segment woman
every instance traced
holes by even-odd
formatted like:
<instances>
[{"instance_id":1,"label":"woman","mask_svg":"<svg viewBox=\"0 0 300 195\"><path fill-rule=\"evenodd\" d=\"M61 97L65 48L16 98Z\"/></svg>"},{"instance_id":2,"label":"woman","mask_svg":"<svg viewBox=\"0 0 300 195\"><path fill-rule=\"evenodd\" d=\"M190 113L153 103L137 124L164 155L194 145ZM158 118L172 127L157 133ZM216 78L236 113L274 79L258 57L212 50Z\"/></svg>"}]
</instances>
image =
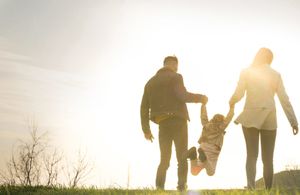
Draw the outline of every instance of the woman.
<instances>
[{"instance_id":1,"label":"woman","mask_svg":"<svg viewBox=\"0 0 300 195\"><path fill-rule=\"evenodd\" d=\"M251 66L245 69L241 72L239 81L235 91L229 102L230 106L234 106L234 104L241 100L246 91L246 99L244 109L235 121L236 125L241 123L245 139L247 152L246 170L247 176L247 185L248 189L255 189L256 163L258 155L258 151L259 135L261 140L261 147L263 166L263 175L266 189L270 189L272 187L273 177L273 157L277 126L275 102L273 97L276 93L283 109L292 127L295 136L298 132L298 125L296 117L288 96L286 93L281 76L279 73L270 67L273 57L272 51L266 48L261 48L256 55Z\"/></svg>"}]
</instances>

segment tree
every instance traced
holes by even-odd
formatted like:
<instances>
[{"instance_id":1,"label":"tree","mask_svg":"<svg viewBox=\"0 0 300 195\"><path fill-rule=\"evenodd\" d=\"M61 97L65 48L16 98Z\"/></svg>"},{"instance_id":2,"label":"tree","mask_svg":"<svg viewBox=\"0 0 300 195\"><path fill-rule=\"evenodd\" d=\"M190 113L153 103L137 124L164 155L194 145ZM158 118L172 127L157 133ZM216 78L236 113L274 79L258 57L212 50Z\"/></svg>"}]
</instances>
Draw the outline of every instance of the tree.
<instances>
[{"instance_id":1,"label":"tree","mask_svg":"<svg viewBox=\"0 0 300 195\"><path fill-rule=\"evenodd\" d=\"M24 141L20 140L20 144L17 149L13 151L11 158L7 164L7 168L8 172L7 174L1 174L2 178L6 183L11 184L18 184L30 186L35 185L39 185L41 180L41 169L42 169L40 161L41 161L41 154L45 151L46 145L45 136L46 138L46 132L40 135L36 132L38 132L38 128L35 122L31 121L28 126L30 133L30 141Z\"/></svg>"},{"instance_id":2,"label":"tree","mask_svg":"<svg viewBox=\"0 0 300 195\"><path fill-rule=\"evenodd\" d=\"M285 170L287 171L296 170L300 170L300 165L296 164L289 164L285 166Z\"/></svg>"},{"instance_id":3,"label":"tree","mask_svg":"<svg viewBox=\"0 0 300 195\"><path fill-rule=\"evenodd\" d=\"M72 188L74 188L78 186L80 182L81 182L86 179L93 169L93 167L89 162L87 159L87 157L86 153L83 154L79 151L78 153L77 160L73 165L70 171L70 167L66 167L66 173L68 181L68 186Z\"/></svg>"},{"instance_id":4,"label":"tree","mask_svg":"<svg viewBox=\"0 0 300 195\"><path fill-rule=\"evenodd\" d=\"M46 178L45 185L48 186L54 186L58 184L58 181L59 171L62 170L61 163L63 156L62 154L57 151L57 149L56 148L53 152L47 155L44 155L43 162L45 170L45 180Z\"/></svg>"},{"instance_id":5,"label":"tree","mask_svg":"<svg viewBox=\"0 0 300 195\"><path fill-rule=\"evenodd\" d=\"M34 120L28 122L28 125L30 135L29 140L19 140L17 147L13 151L10 159L7 163L6 172L0 171L0 184L33 186L37 185L52 186L57 186L59 177L62 172L66 170L66 177L64 181L67 181L68 185L73 188L78 186L91 172L93 168L87 158L86 152L83 156L81 152L78 152L77 161L74 163L65 165L66 169L63 166L62 161L64 157L62 152L58 152L58 148L53 150L53 146L50 146L47 137L47 133L38 134L38 127Z\"/></svg>"}]
</instances>

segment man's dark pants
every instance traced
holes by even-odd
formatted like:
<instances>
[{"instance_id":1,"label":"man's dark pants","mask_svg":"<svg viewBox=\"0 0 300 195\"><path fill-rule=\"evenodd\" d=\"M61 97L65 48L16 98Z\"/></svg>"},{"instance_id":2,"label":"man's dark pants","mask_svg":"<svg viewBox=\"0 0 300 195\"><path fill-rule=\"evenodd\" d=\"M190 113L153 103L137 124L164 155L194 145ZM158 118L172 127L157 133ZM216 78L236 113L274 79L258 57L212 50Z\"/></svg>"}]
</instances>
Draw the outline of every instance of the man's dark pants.
<instances>
[{"instance_id":1,"label":"man's dark pants","mask_svg":"<svg viewBox=\"0 0 300 195\"><path fill-rule=\"evenodd\" d=\"M273 177L273 157L275 144L276 134L276 130L261 130L254 128L249 128L243 127L243 131L246 143L247 153L246 171L247 175L247 184L248 188L253 189L255 188L256 165L256 163L258 155L258 149L259 137L260 135L261 145L261 149L263 165L263 175L266 189L270 189L272 187Z\"/></svg>"},{"instance_id":2,"label":"man's dark pants","mask_svg":"<svg viewBox=\"0 0 300 195\"><path fill-rule=\"evenodd\" d=\"M182 158L183 154L187 151L188 135L187 124L187 120L176 117L163 120L159 125L159 142L161 158L160 159L160 163L158 167L156 178L156 187L159 189L164 189L165 182L166 178L166 173L169 166L171 156L172 148L172 144L174 141L176 151L176 155L178 164L178 190L182 190L186 187L188 166L187 160Z\"/></svg>"}]
</instances>

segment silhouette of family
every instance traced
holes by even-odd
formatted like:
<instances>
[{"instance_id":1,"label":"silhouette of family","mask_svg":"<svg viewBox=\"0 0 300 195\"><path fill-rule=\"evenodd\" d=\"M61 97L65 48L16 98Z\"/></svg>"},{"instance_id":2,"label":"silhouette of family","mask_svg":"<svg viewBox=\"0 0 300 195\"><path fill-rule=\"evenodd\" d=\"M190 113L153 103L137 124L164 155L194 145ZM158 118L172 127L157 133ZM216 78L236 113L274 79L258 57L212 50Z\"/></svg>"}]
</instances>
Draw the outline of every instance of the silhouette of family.
<instances>
[{"instance_id":1,"label":"silhouette of family","mask_svg":"<svg viewBox=\"0 0 300 195\"><path fill-rule=\"evenodd\" d=\"M273 59L273 54L271 50L267 48L260 48L250 66L241 71L239 80L236 88L232 96L229 101L229 110L227 115L216 114L210 119L208 118L206 105L208 101L208 97L202 94L190 93L185 88L182 75L177 73L178 65L178 59L174 56L168 56L164 59L163 66L146 84L145 86L140 109L142 129L146 140L152 141L153 137L149 124L150 120L159 125L159 135L160 161L157 171L156 178L156 189L164 189L167 171L170 161L173 141L175 145L176 155L178 166L178 181L177 190L182 191L187 189L188 158L190 161L191 171L192 175L198 175L204 168L209 176L214 175L219 155L222 147L225 131L232 119L234 114L234 106L246 95L246 99L243 111L234 121L237 124L241 124L246 145L247 156L246 163L247 189L255 189L256 163L257 162L259 147L259 138L261 145L261 152L263 164L263 176L266 189L271 189L273 180L273 158L276 135L277 123L275 103L274 96L277 95L286 116L291 126L294 135L298 134L298 123L294 111L284 87L281 75L270 66ZM186 103L201 103L201 121L203 128L198 142L201 146L188 149L188 130L187 123L189 116Z\"/></svg>"}]
</instances>

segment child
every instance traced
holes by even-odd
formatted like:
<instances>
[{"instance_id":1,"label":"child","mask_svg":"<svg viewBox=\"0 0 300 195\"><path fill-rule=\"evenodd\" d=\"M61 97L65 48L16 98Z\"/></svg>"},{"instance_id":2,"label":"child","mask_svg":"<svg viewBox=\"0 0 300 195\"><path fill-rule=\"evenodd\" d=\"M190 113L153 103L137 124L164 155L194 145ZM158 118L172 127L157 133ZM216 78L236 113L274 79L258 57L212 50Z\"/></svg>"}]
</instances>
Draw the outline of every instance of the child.
<instances>
[{"instance_id":1,"label":"child","mask_svg":"<svg viewBox=\"0 0 300 195\"><path fill-rule=\"evenodd\" d=\"M193 176L198 175L200 171L204 168L206 169L207 175L211 176L214 175L218 158L223 144L223 140L225 132L225 130L232 119L234 112L234 107L230 107L230 109L226 117L220 114L216 114L211 120L208 120L206 106L206 104L202 104L201 109L201 121L203 128L201 136L198 142L200 146L198 150L199 156L197 159L197 154L195 146L189 149L185 157L190 159L191 165L191 172Z\"/></svg>"}]
</instances>

